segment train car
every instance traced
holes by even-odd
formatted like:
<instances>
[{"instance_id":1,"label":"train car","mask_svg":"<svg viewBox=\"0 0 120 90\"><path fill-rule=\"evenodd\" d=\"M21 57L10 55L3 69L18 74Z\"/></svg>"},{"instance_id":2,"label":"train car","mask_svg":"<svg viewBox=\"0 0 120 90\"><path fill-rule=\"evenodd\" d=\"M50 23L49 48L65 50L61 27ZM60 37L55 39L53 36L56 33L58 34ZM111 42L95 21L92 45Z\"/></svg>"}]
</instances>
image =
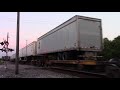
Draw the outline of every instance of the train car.
<instances>
[{"instance_id":1,"label":"train car","mask_svg":"<svg viewBox=\"0 0 120 90\"><path fill-rule=\"evenodd\" d=\"M36 49L37 46L36 41L33 41L33 42L24 47L19 50L19 61L22 62L30 62L31 60L35 60L37 56L36 54L37 50L36 51L37 47ZM11 57L11 60L15 59L15 55L14 53Z\"/></svg>"},{"instance_id":2,"label":"train car","mask_svg":"<svg viewBox=\"0 0 120 90\"><path fill-rule=\"evenodd\" d=\"M23 57L22 54L23 56L22 52L23 54L22 49L19 50L19 56L21 61L21 57Z\"/></svg>"},{"instance_id":3,"label":"train car","mask_svg":"<svg viewBox=\"0 0 120 90\"><path fill-rule=\"evenodd\" d=\"M36 54L36 41L33 41L33 42L29 44L26 48L27 48L27 56L35 56Z\"/></svg>"},{"instance_id":4,"label":"train car","mask_svg":"<svg viewBox=\"0 0 120 90\"><path fill-rule=\"evenodd\" d=\"M96 64L97 56L97 53L102 51L103 48L102 33L101 19L94 18L82 16L76 15L62 24L58 26L42 36L37 39L37 55L43 55L45 58L45 60L51 60L52 63L78 63L78 60L84 60L84 62L79 62L82 64L88 64L92 65Z\"/></svg>"},{"instance_id":5,"label":"train car","mask_svg":"<svg viewBox=\"0 0 120 90\"><path fill-rule=\"evenodd\" d=\"M14 54L10 56L10 61L13 62L15 61L15 57L17 57L15 55L17 54Z\"/></svg>"},{"instance_id":6,"label":"train car","mask_svg":"<svg viewBox=\"0 0 120 90\"><path fill-rule=\"evenodd\" d=\"M20 52L19 58L20 56L20 61L23 62L23 61L26 62L30 62L32 60L36 59L36 50L37 52L36 47L36 41L33 41L33 42L24 47L25 48L20 49L19 54Z\"/></svg>"}]
</instances>

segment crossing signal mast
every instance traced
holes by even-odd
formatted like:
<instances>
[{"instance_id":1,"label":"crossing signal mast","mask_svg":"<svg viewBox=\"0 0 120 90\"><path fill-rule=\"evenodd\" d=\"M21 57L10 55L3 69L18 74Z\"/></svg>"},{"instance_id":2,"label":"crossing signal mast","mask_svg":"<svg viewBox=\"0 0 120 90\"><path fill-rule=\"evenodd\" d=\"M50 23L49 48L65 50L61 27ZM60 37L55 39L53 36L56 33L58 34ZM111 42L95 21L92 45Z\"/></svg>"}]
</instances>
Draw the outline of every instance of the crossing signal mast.
<instances>
[{"instance_id":1,"label":"crossing signal mast","mask_svg":"<svg viewBox=\"0 0 120 90\"><path fill-rule=\"evenodd\" d=\"M7 33L7 40L3 40L3 42L0 42L0 43L3 47L4 48L0 49L1 51L6 53L6 62L8 59L8 52L10 52L14 51L14 49L8 48L9 44L8 37L9 39L9 33ZM7 64L5 62L6 67L4 68L7 68Z\"/></svg>"}]
</instances>

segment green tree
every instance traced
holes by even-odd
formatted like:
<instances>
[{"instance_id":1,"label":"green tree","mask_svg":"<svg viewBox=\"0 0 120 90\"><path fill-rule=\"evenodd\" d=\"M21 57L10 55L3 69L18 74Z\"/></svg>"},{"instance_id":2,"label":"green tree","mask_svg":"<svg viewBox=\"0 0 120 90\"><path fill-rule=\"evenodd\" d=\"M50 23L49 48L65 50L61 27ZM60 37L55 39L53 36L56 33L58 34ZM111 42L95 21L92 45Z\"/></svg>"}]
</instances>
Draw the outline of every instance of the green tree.
<instances>
[{"instance_id":1,"label":"green tree","mask_svg":"<svg viewBox=\"0 0 120 90\"><path fill-rule=\"evenodd\" d=\"M102 54L105 60L109 60L111 58L120 58L120 36L117 37L113 39L115 40L110 41L108 38L104 38L104 48Z\"/></svg>"},{"instance_id":2,"label":"green tree","mask_svg":"<svg viewBox=\"0 0 120 90\"><path fill-rule=\"evenodd\" d=\"M115 58L115 57L120 58L120 36L117 37L113 40L111 46L112 44L112 49L113 49L112 53L112 57Z\"/></svg>"},{"instance_id":3,"label":"green tree","mask_svg":"<svg viewBox=\"0 0 120 90\"><path fill-rule=\"evenodd\" d=\"M111 42L108 38L104 38L104 48L102 53L105 60L109 60L112 56L112 45L111 47L112 43L111 45L112 41Z\"/></svg>"}]
</instances>

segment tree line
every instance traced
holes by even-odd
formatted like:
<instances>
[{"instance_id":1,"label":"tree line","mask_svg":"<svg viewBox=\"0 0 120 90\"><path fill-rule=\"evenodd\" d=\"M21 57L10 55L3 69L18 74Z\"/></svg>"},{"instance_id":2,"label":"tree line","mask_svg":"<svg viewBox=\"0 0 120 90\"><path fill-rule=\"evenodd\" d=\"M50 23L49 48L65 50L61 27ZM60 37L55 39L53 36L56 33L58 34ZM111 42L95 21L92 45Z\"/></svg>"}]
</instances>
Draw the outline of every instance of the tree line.
<instances>
[{"instance_id":1,"label":"tree line","mask_svg":"<svg viewBox=\"0 0 120 90\"><path fill-rule=\"evenodd\" d=\"M114 40L109 40L108 38L104 38L103 42L104 40L104 48L101 54L102 55L104 60L108 60L112 58L120 58L120 36L116 36L118 37L114 38Z\"/></svg>"}]
</instances>

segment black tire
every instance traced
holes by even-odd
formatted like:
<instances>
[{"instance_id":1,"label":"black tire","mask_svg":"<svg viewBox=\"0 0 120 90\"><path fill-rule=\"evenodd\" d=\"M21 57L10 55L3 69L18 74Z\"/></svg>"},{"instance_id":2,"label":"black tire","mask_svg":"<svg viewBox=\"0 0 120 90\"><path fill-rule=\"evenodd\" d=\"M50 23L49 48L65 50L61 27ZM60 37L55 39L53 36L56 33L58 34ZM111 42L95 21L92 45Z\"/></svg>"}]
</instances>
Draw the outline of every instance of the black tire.
<instances>
[{"instance_id":1,"label":"black tire","mask_svg":"<svg viewBox=\"0 0 120 90\"><path fill-rule=\"evenodd\" d=\"M67 51L66 53L65 51L62 55L62 59L65 60L69 59L68 58L67 54L68 55Z\"/></svg>"}]
</instances>

